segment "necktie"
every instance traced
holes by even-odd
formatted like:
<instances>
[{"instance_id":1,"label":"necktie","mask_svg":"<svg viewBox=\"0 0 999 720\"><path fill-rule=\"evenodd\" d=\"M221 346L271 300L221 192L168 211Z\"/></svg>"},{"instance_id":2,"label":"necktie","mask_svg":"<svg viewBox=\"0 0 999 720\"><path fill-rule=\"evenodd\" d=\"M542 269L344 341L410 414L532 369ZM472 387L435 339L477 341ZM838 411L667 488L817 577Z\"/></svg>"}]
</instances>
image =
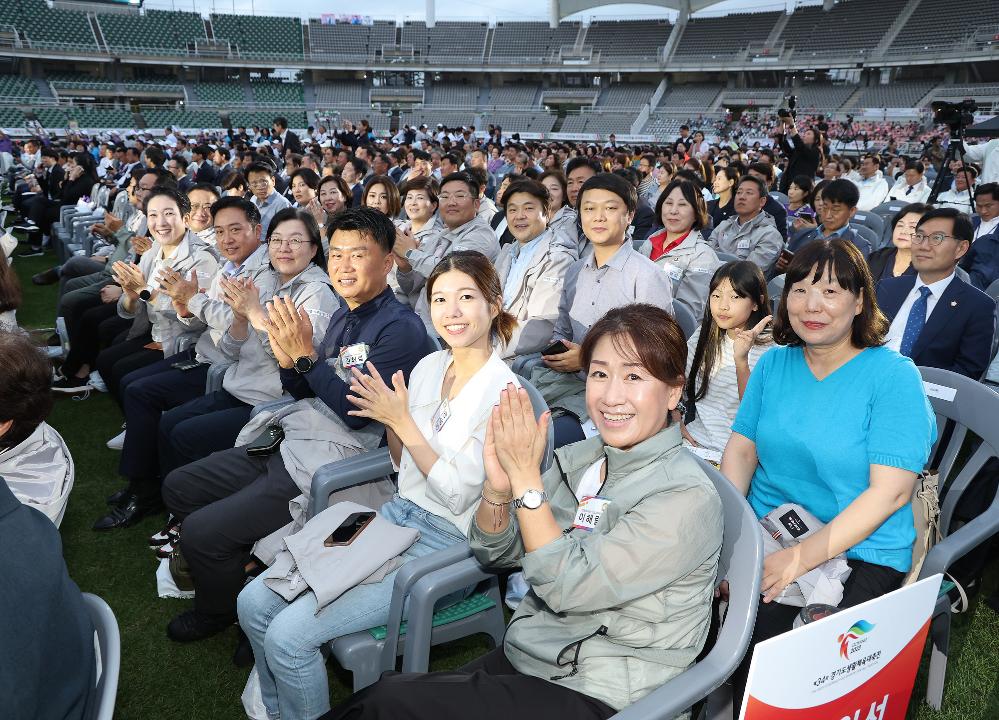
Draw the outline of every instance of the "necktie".
<instances>
[{"instance_id":1,"label":"necktie","mask_svg":"<svg viewBox=\"0 0 999 720\"><path fill-rule=\"evenodd\" d=\"M920 296L916 299L911 308L905 326L900 347L900 353L910 358L913 348L925 324L928 296L932 293L927 286L921 286L919 290Z\"/></svg>"},{"instance_id":2,"label":"necktie","mask_svg":"<svg viewBox=\"0 0 999 720\"><path fill-rule=\"evenodd\" d=\"M913 188L913 186L908 186L905 194L908 195L912 192Z\"/></svg>"}]
</instances>

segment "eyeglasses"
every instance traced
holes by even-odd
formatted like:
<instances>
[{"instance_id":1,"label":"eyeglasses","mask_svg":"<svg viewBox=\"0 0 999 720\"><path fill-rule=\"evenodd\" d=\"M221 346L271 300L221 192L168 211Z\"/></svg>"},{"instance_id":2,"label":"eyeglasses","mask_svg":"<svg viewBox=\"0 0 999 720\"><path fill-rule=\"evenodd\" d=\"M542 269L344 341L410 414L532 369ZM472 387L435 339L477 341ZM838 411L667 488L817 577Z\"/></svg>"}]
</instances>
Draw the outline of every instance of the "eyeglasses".
<instances>
[{"instance_id":1,"label":"eyeglasses","mask_svg":"<svg viewBox=\"0 0 999 720\"><path fill-rule=\"evenodd\" d=\"M453 194L447 193L439 195L440 202L445 203L452 199L461 202L468 200L472 197L470 193L464 192L459 192Z\"/></svg>"},{"instance_id":2,"label":"eyeglasses","mask_svg":"<svg viewBox=\"0 0 999 720\"><path fill-rule=\"evenodd\" d=\"M203 211L210 211L213 203L191 203L191 212L195 213Z\"/></svg>"},{"instance_id":3,"label":"eyeglasses","mask_svg":"<svg viewBox=\"0 0 999 720\"><path fill-rule=\"evenodd\" d=\"M282 246L282 244L287 243L289 247L296 250L305 244L311 244L311 241L298 238L275 238L273 237L268 240L269 247L278 248Z\"/></svg>"},{"instance_id":4,"label":"eyeglasses","mask_svg":"<svg viewBox=\"0 0 999 720\"><path fill-rule=\"evenodd\" d=\"M932 246L939 246L945 238L957 239L952 235L950 235L940 232L929 235L916 231L911 236L911 244L915 245L919 245L926 241Z\"/></svg>"},{"instance_id":5,"label":"eyeglasses","mask_svg":"<svg viewBox=\"0 0 999 720\"><path fill-rule=\"evenodd\" d=\"M248 182L248 187L264 187L270 184L272 180L268 179L260 179L253 181Z\"/></svg>"}]
</instances>

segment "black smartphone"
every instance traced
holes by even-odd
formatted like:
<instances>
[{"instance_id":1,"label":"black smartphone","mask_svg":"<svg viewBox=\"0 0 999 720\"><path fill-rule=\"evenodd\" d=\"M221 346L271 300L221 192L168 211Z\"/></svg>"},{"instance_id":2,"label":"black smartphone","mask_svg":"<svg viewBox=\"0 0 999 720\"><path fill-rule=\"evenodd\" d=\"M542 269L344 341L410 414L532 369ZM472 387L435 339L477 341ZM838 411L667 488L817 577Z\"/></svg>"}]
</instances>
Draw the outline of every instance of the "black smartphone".
<instances>
[{"instance_id":1,"label":"black smartphone","mask_svg":"<svg viewBox=\"0 0 999 720\"><path fill-rule=\"evenodd\" d=\"M189 371L198 368L202 364L196 360L192 359L191 360L179 361L171 364L171 368L183 371Z\"/></svg>"},{"instance_id":2,"label":"black smartphone","mask_svg":"<svg viewBox=\"0 0 999 720\"><path fill-rule=\"evenodd\" d=\"M271 455L278 451L280 445L284 438L284 433L283 428L278 424L269 426L245 448L248 456L253 457L262 457Z\"/></svg>"},{"instance_id":3,"label":"black smartphone","mask_svg":"<svg viewBox=\"0 0 999 720\"><path fill-rule=\"evenodd\" d=\"M568 352L569 349L562 340L558 340L543 350L542 355L546 356L562 354Z\"/></svg>"},{"instance_id":4,"label":"black smartphone","mask_svg":"<svg viewBox=\"0 0 999 720\"><path fill-rule=\"evenodd\" d=\"M330 534L324 542L324 546L329 547L346 546L351 544L363 530L375 517L375 512L371 511L355 512L348 516L339 527Z\"/></svg>"}]
</instances>

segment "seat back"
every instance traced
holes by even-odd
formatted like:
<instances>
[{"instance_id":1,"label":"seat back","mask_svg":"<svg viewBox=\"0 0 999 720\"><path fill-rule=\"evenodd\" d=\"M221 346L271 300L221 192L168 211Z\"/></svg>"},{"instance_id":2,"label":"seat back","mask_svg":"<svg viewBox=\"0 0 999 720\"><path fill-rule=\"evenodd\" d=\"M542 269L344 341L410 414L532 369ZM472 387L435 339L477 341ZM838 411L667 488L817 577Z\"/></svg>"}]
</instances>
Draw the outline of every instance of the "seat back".
<instances>
[{"instance_id":1,"label":"seat back","mask_svg":"<svg viewBox=\"0 0 999 720\"><path fill-rule=\"evenodd\" d=\"M534 387L527 379L520 378L521 385L527 392L530 398L536 419L540 418L542 414L549 409L548 405L541 392ZM548 470L552 465L554 453L554 423L549 422L545 449L541 465L541 469L542 473Z\"/></svg>"},{"instance_id":2,"label":"seat back","mask_svg":"<svg viewBox=\"0 0 999 720\"><path fill-rule=\"evenodd\" d=\"M948 534L958 501L989 459L999 456L999 394L979 382L953 372L936 368L918 367L937 421L937 437L930 457L936 460L935 464L940 478L940 488L943 498L941 503L940 526L945 538ZM969 433L981 439L981 444L961 465L957 464L963 457L962 450ZM919 577L932 575L924 567ZM999 506L993 499L992 507L999 513ZM949 425L954 429L948 435L946 431Z\"/></svg>"},{"instance_id":3,"label":"seat back","mask_svg":"<svg viewBox=\"0 0 999 720\"><path fill-rule=\"evenodd\" d=\"M722 503L724 522L724 533L719 562L718 577L729 581L729 603L727 613L713 646L703 659L644 698L613 716L614 720L646 720L675 717L725 683L742 661L751 640L759 600L764 556L761 528L755 514L746 499L729 480L710 464L698 458L698 462L715 486Z\"/></svg>"},{"instance_id":4,"label":"seat back","mask_svg":"<svg viewBox=\"0 0 999 720\"><path fill-rule=\"evenodd\" d=\"M869 242L872 251L880 248L881 239L871 228L864 225L850 222L850 227L855 233Z\"/></svg>"},{"instance_id":5,"label":"seat back","mask_svg":"<svg viewBox=\"0 0 999 720\"><path fill-rule=\"evenodd\" d=\"M871 212L879 216L888 224L890 224L890 220L908 203L897 201L888 201L882 203L874 208Z\"/></svg>"},{"instance_id":6,"label":"seat back","mask_svg":"<svg viewBox=\"0 0 999 720\"><path fill-rule=\"evenodd\" d=\"M83 599L96 631L99 651L99 675L97 679L98 702L93 720L112 720L115 705L121 662L121 645L119 628L114 613L105 601L98 596L88 593L83 593Z\"/></svg>"},{"instance_id":7,"label":"seat back","mask_svg":"<svg viewBox=\"0 0 999 720\"><path fill-rule=\"evenodd\" d=\"M988 286L985 291L992 299L999 303L999 278Z\"/></svg>"},{"instance_id":8,"label":"seat back","mask_svg":"<svg viewBox=\"0 0 999 720\"><path fill-rule=\"evenodd\" d=\"M698 327L698 320L695 316L691 308L681 301L673 299L673 316L683 332L686 339L690 338Z\"/></svg>"},{"instance_id":9,"label":"seat back","mask_svg":"<svg viewBox=\"0 0 999 720\"><path fill-rule=\"evenodd\" d=\"M869 228L880 238L883 234L884 228L886 223L882 217L872 212L856 212L850 224L859 224Z\"/></svg>"},{"instance_id":10,"label":"seat back","mask_svg":"<svg viewBox=\"0 0 999 720\"><path fill-rule=\"evenodd\" d=\"M785 207L789 204L790 200L788 195L782 192L777 191L773 191L769 193L771 198L772 198L783 206Z\"/></svg>"}]
</instances>

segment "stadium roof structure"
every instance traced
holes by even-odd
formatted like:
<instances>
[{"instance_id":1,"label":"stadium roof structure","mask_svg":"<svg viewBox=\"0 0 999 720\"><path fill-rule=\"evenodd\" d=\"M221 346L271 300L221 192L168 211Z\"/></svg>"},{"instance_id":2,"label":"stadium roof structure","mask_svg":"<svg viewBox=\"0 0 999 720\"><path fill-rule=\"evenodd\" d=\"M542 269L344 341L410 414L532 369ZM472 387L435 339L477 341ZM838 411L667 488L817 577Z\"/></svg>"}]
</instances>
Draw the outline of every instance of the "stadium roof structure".
<instances>
[{"instance_id":1,"label":"stadium roof structure","mask_svg":"<svg viewBox=\"0 0 999 720\"><path fill-rule=\"evenodd\" d=\"M553 18L561 20L573 14L617 3L612 0L550 0ZM683 12L685 9L688 14L719 4L725 0L629 0L635 3L645 5L649 5Z\"/></svg>"}]
</instances>

